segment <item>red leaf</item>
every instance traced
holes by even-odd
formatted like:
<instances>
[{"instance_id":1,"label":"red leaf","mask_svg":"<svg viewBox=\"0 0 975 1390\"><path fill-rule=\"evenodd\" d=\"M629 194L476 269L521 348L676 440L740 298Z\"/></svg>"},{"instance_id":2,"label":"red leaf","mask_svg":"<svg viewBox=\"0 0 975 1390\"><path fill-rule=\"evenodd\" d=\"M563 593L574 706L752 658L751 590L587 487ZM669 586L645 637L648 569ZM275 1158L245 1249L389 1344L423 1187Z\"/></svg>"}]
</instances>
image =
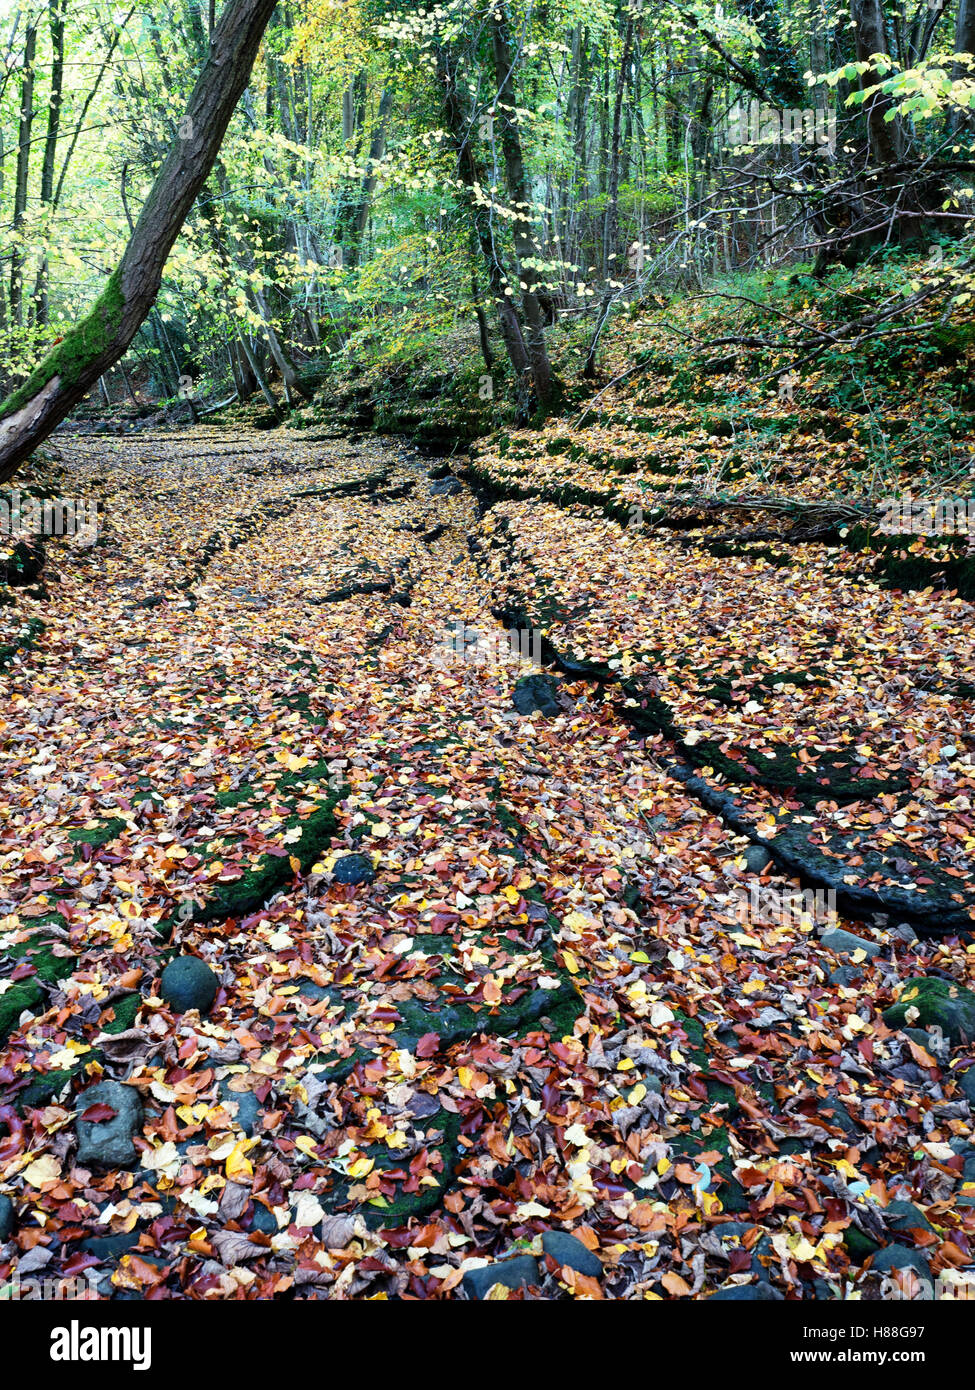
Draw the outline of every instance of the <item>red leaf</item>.
<instances>
[{"instance_id":1,"label":"red leaf","mask_svg":"<svg viewBox=\"0 0 975 1390\"><path fill-rule=\"evenodd\" d=\"M99 1123L115 1118L117 1114L115 1110L105 1103L99 1102L89 1107L82 1114L80 1118L86 1122Z\"/></svg>"}]
</instances>

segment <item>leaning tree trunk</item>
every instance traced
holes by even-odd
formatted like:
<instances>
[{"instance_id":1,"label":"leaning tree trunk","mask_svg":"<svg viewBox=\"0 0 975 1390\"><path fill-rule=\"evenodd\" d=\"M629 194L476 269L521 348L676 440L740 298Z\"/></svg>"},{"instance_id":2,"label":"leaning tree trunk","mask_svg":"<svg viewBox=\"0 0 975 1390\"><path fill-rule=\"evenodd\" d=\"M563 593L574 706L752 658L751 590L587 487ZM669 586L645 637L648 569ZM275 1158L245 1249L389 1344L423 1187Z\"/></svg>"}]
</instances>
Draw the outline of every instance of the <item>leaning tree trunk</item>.
<instances>
[{"instance_id":1,"label":"leaning tree trunk","mask_svg":"<svg viewBox=\"0 0 975 1390\"><path fill-rule=\"evenodd\" d=\"M166 260L190 209L212 166L231 117L245 86L263 34L277 0L228 0L213 33L209 52L179 127L183 134L174 141L160 169L120 263L93 308L42 361L22 387L0 405L0 482L10 478L18 467L72 410L107 369L120 359L155 301Z\"/></svg>"}]
</instances>

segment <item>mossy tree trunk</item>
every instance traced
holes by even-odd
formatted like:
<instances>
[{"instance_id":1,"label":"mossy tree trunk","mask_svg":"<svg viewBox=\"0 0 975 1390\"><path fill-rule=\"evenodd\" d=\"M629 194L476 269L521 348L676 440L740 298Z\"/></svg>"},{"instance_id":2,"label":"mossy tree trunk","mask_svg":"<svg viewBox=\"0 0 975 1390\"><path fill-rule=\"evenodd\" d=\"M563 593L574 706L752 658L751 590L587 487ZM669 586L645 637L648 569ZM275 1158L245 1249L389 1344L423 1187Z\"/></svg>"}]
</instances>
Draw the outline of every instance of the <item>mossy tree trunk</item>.
<instances>
[{"instance_id":1,"label":"mossy tree trunk","mask_svg":"<svg viewBox=\"0 0 975 1390\"><path fill-rule=\"evenodd\" d=\"M93 308L42 361L24 385L0 405L0 482L10 478L19 466L73 409L106 370L121 358L155 301L167 257L218 153L226 128L243 90L276 0L228 0L213 34L208 56L192 93L177 135L160 169L120 263Z\"/></svg>"}]
</instances>

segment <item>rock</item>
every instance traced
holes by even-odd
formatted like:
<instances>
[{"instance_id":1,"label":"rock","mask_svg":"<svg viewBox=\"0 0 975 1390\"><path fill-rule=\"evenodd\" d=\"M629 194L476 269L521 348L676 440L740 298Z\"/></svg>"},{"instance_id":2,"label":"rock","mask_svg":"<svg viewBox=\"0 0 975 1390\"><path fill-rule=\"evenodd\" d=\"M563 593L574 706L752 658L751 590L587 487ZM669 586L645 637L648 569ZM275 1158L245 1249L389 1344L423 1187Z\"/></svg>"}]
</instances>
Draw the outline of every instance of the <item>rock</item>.
<instances>
[{"instance_id":1,"label":"rock","mask_svg":"<svg viewBox=\"0 0 975 1390\"><path fill-rule=\"evenodd\" d=\"M463 1277L463 1286L469 1297L476 1299L484 1298L494 1284L500 1283L509 1288L538 1284L541 1277L536 1259L529 1255L518 1255L492 1264L467 1271Z\"/></svg>"},{"instance_id":2,"label":"rock","mask_svg":"<svg viewBox=\"0 0 975 1390\"><path fill-rule=\"evenodd\" d=\"M92 1255L102 1262L112 1260L132 1251L136 1248L140 1234L138 1228L121 1234L85 1238L80 1243L80 1249L87 1254Z\"/></svg>"},{"instance_id":3,"label":"rock","mask_svg":"<svg viewBox=\"0 0 975 1390\"><path fill-rule=\"evenodd\" d=\"M889 1028L901 1028L915 1024L928 1029L938 1025L953 1045L975 1040L975 993L958 983L934 976L909 978L904 984L896 1003L884 1012L883 1019Z\"/></svg>"},{"instance_id":4,"label":"rock","mask_svg":"<svg viewBox=\"0 0 975 1390\"><path fill-rule=\"evenodd\" d=\"M261 1105L252 1091L235 1091L230 1089L231 1078L227 1077L218 1082L218 1092L222 1103L231 1107L236 1103L236 1124L249 1137L253 1136L255 1126L261 1113Z\"/></svg>"},{"instance_id":5,"label":"rock","mask_svg":"<svg viewBox=\"0 0 975 1390\"><path fill-rule=\"evenodd\" d=\"M933 1232L933 1228L921 1210L911 1202L903 1200L896 1200L889 1203L885 1210L888 1227L899 1233L907 1233L914 1229L920 1229Z\"/></svg>"},{"instance_id":6,"label":"rock","mask_svg":"<svg viewBox=\"0 0 975 1390\"><path fill-rule=\"evenodd\" d=\"M844 1231L843 1238L843 1243L853 1261L861 1263L869 1256L877 1252L881 1247L857 1227L851 1226Z\"/></svg>"},{"instance_id":7,"label":"rock","mask_svg":"<svg viewBox=\"0 0 975 1390\"><path fill-rule=\"evenodd\" d=\"M965 1071L961 1078L960 1085L961 1092L967 1099L970 1105L975 1106L975 1067L972 1067Z\"/></svg>"},{"instance_id":8,"label":"rock","mask_svg":"<svg viewBox=\"0 0 975 1390\"><path fill-rule=\"evenodd\" d=\"M535 674L523 678L516 683L512 697L515 708L521 715L528 715L537 712L547 717L554 717L562 712L556 698L557 684L551 677Z\"/></svg>"},{"instance_id":9,"label":"rock","mask_svg":"<svg viewBox=\"0 0 975 1390\"><path fill-rule=\"evenodd\" d=\"M771 857L768 851L764 846L752 843L745 849L743 857L750 872L760 874L767 868L771 861Z\"/></svg>"},{"instance_id":10,"label":"rock","mask_svg":"<svg viewBox=\"0 0 975 1390\"><path fill-rule=\"evenodd\" d=\"M160 993L176 1012L182 1013L196 1008L202 1016L209 1012L216 995L219 982L215 973L199 957L188 955L177 957L166 966L161 977Z\"/></svg>"},{"instance_id":11,"label":"rock","mask_svg":"<svg viewBox=\"0 0 975 1390\"><path fill-rule=\"evenodd\" d=\"M904 1035L920 1046L928 1050L929 1044L929 1038L927 1032L922 1029L908 1027L901 1030Z\"/></svg>"},{"instance_id":12,"label":"rock","mask_svg":"<svg viewBox=\"0 0 975 1390\"><path fill-rule=\"evenodd\" d=\"M0 1195L0 1243L5 1242L10 1236L14 1227L15 1209L10 1198L5 1195Z\"/></svg>"},{"instance_id":13,"label":"rock","mask_svg":"<svg viewBox=\"0 0 975 1390\"><path fill-rule=\"evenodd\" d=\"M770 1284L765 1282L740 1285L721 1288L709 1296L712 1301L781 1301L785 1298L782 1292Z\"/></svg>"},{"instance_id":14,"label":"rock","mask_svg":"<svg viewBox=\"0 0 975 1390\"><path fill-rule=\"evenodd\" d=\"M544 1252L554 1258L560 1266L566 1265L581 1274L593 1277L600 1277L602 1273L602 1262L576 1237L569 1233L560 1231L547 1231L543 1233L541 1241Z\"/></svg>"},{"instance_id":15,"label":"rock","mask_svg":"<svg viewBox=\"0 0 975 1390\"><path fill-rule=\"evenodd\" d=\"M258 1231L270 1235L278 1234L278 1225L277 1220L271 1211L262 1203L255 1201L253 1205L253 1213L248 1226L249 1231Z\"/></svg>"},{"instance_id":16,"label":"rock","mask_svg":"<svg viewBox=\"0 0 975 1390\"><path fill-rule=\"evenodd\" d=\"M844 965L828 971L828 977L829 983L849 988L863 979L863 974L857 965Z\"/></svg>"},{"instance_id":17,"label":"rock","mask_svg":"<svg viewBox=\"0 0 975 1390\"><path fill-rule=\"evenodd\" d=\"M863 951L869 957L874 957L880 954L881 948L876 942L863 938L839 928L831 928L822 934L820 939L823 945L829 949L839 954L852 954L858 951Z\"/></svg>"},{"instance_id":18,"label":"rock","mask_svg":"<svg viewBox=\"0 0 975 1390\"><path fill-rule=\"evenodd\" d=\"M329 987L319 985L312 981L303 978L298 987L298 996L317 1002L331 997L331 991Z\"/></svg>"},{"instance_id":19,"label":"rock","mask_svg":"<svg viewBox=\"0 0 975 1390\"><path fill-rule=\"evenodd\" d=\"M376 876L372 862L367 856L360 854L351 854L340 857L336 862L333 871L333 878L336 883L357 885L373 882Z\"/></svg>"},{"instance_id":20,"label":"rock","mask_svg":"<svg viewBox=\"0 0 975 1390\"><path fill-rule=\"evenodd\" d=\"M920 1251L898 1244L892 1244L874 1253L871 1268L873 1272L882 1272L905 1268L913 1268L925 1279L930 1279L930 1267L927 1259Z\"/></svg>"},{"instance_id":21,"label":"rock","mask_svg":"<svg viewBox=\"0 0 975 1390\"><path fill-rule=\"evenodd\" d=\"M76 1124L78 1139L77 1162L84 1167L94 1163L114 1168L132 1167L137 1161L138 1152L132 1140L132 1135L141 1129L143 1113L141 1099L134 1087L106 1079L88 1088L77 1097L76 1108L79 1117ZM96 1104L103 1104L115 1111L115 1117L101 1121L83 1120L80 1115Z\"/></svg>"}]
</instances>

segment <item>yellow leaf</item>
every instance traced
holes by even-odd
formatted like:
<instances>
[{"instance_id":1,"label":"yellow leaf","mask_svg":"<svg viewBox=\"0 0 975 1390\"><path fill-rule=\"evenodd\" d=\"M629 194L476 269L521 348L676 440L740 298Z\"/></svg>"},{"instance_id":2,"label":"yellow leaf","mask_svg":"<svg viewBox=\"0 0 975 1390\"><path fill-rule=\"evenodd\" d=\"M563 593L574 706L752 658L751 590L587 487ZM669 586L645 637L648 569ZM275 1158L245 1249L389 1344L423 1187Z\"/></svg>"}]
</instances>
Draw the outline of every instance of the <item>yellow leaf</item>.
<instances>
[{"instance_id":1,"label":"yellow leaf","mask_svg":"<svg viewBox=\"0 0 975 1390\"><path fill-rule=\"evenodd\" d=\"M23 1177L29 1185L38 1189L42 1189L44 1185L58 1181L61 1175L61 1166L57 1159L51 1154L46 1154L32 1161L23 1171Z\"/></svg>"},{"instance_id":2,"label":"yellow leaf","mask_svg":"<svg viewBox=\"0 0 975 1390\"><path fill-rule=\"evenodd\" d=\"M584 930L590 927L591 923L589 918L579 913L573 912L567 915L563 920L564 926L571 930L576 931Z\"/></svg>"},{"instance_id":3,"label":"yellow leaf","mask_svg":"<svg viewBox=\"0 0 975 1390\"><path fill-rule=\"evenodd\" d=\"M257 1144L258 1139L244 1139L236 1144L227 1158L225 1168L226 1176L233 1180L253 1176L253 1166L246 1156L247 1152Z\"/></svg>"}]
</instances>

